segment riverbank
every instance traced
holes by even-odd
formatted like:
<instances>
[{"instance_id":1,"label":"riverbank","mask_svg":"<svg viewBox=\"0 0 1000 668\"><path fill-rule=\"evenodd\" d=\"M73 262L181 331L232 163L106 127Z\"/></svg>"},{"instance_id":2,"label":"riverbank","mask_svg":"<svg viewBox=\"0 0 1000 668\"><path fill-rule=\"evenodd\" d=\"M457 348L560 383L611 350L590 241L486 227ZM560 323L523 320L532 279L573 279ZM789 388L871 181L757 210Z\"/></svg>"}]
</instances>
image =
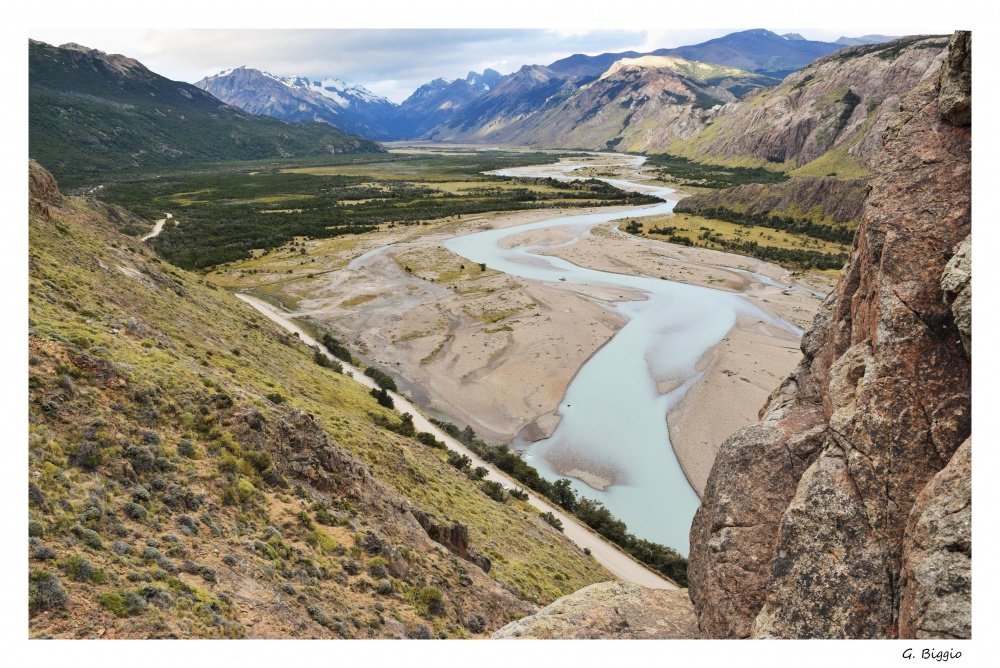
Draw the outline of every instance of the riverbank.
<instances>
[{"instance_id":1,"label":"riverbank","mask_svg":"<svg viewBox=\"0 0 1000 668\"><path fill-rule=\"evenodd\" d=\"M700 496L720 445L731 433L754 422L772 390L793 370L800 358L798 334L751 318L741 317L724 339L703 355L696 368L702 375L691 384L683 399L672 407L666 417L671 444L688 482ZM654 276L673 281L737 293L770 315L805 330L822 300L820 296L832 288L832 280L822 275L794 275L781 267L755 259L712 250L686 247L629 235L616 230L617 223L592 229L592 235L566 247L564 236L543 231L528 233L507 241L507 245L552 244L552 249L540 253L557 256L584 267L624 274ZM576 462L567 462L560 468L600 490L609 484L608 476L594 470L581 475ZM665 393L677 386L662 380L659 389Z\"/></svg>"},{"instance_id":2,"label":"riverbank","mask_svg":"<svg viewBox=\"0 0 1000 668\"><path fill-rule=\"evenodd\" d=\"M614 575L622 580L656 589L679 589L677 585L620 550L558 507L527 491L527 502L542 512L549 512L562 523L564 535L583 549L589 550L589 554ZM445 443L449 449L469 457L473 466L487 469L486 479L498 482L509 488L521 488L521 484L508 477L429 421L417 408L404 397L391 391L397 412L409 412L413 417L413 423L416 430L433 434L436 439ZM336 359L327 352L304 330L293 322L288 315L260 299L246 294L235 293L236 297L297 336L308 345L315 347L330 360ZM344 364L345 371L349 372L354 380L370 389L377 389L376 383L356 368L348 364Z\"/></svg>"}]
</instances>

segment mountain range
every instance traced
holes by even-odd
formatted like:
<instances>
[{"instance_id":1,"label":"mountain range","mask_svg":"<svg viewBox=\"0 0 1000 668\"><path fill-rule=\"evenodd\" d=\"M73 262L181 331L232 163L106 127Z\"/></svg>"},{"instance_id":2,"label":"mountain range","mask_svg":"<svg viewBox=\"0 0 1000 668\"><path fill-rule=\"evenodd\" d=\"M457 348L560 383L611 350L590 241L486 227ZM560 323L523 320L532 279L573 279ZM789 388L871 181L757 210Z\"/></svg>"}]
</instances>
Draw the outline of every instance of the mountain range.
<instances>
[{"instance_id":1,"label":"mountain range","mask_svg":"<svg viewBox=\"0 0 1000 668\"><path fill-rule=\"evenodd\" d=\"M327 123L295 123L254 114L224 102L193 85L170 80L151 71L134 59L72 44L57 47L33 40L29 41L29 155L43 164L67 186L107 171L214 161L321 155L333 153L385 151L377 142L351 135Z\"/></svg>"},{"instance_id":2,"label":"mountain range","mask_svg":"<svg viewBox=\"0 0 1000 668\"><path fill-rule=\"evenodd\" d=\"M672 70L689 78L678 85L700 107L706 108L732 101L756 89L777 85L782 78L821 57L842 49L844 44L806 40L798 36L782 36L761 28L733 33L704 43L643 53L632 51L594 55L575 54L546 65L526 65L505 77L492 70L451 81L439 78L420 87L399 106L358 88L352 89L338 81L335 98L321 99L324 83L296 77L280 77L242 67L205 78L195 84L229 103L255 113L263 113L292 121L307 119L326 122L373 139L478 139L497 134L498 141L514 141L520 130L505 131L511 120L552 107L607 75L619 62L646 60L650 57L710 65L704 72ZM687 114L693 125L681 135L690 134L703 123L699 114ZM884 37L875 35L856 40L880 41ZM349 95L350 90L363 91L361 95ZM726 93L705 88L725 88Z\"/></svg>"}]
</instances>

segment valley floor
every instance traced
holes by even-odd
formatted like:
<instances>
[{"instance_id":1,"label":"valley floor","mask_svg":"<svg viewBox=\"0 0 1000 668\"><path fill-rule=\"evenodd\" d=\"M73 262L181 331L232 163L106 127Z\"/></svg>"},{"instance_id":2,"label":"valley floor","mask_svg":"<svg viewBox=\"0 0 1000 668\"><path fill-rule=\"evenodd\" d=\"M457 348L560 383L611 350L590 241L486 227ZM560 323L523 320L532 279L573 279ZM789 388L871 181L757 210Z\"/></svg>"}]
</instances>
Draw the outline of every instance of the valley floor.
<instances>
[{"instance_id":1,"label":"valley floor","mask_svg":"<svg viewBox=\"0 0 1000 668\"><path fill-rule=\"evenodd\" d=\"M519 225L559 215L557 210L471 216L426 227L389 229L350 245L341 240L304 241L312 277L265 285L254 292L287 306L307 324L326 326L340 335L369 362L391 370L404 379L400 388L429 413L472 426L483 438L506 443L518 435L531 442L550 435L559 422L555 410L578 369L626 323L610 306L618 300L643 298L617 289L524 280L474 265L440 246L446 238L484 229ZM624 234L612 224L595 228L589 237L565 247L559 230L530 233L514 238L514 244L551 244L551 253L588 268L621 273L641 274L740 293L768 313L804 329L833 281L822 275L793 276L780 267L757 260L711 250L683 247ZM733 431L753 421L770 392L799 360L798 336L760 322L741 319L726 339L707 354L699 365L706 372L668 416L671 440L684 472L700 495L719 444ZM212 280L233 287L267 283L266 275L252 274L238 265L213 275ZM611 483L600 471L589 471L575 462L561 462L559 471L599 488ZM301 246L284 260L281 250L259 259L254 266L292 266L300 262ZM395 241L395 246L369 258L356 259L369 250Z\"/></svg>"}]
</instances>

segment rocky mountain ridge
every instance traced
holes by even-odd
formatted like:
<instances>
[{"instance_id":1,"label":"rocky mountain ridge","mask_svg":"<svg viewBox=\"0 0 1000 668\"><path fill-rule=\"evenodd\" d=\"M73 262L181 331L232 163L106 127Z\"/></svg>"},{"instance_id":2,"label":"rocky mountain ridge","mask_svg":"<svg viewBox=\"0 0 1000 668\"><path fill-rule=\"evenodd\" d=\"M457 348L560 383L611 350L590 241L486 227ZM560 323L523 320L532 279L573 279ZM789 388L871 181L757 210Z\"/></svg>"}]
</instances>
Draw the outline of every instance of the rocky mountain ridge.
<instances>
[{"instance_id":1,"label":"rocky mountain ridge","mask_svg":"<svg viewBox=\"0 0 1000 668\"><path fill-rule=\"evenodd\" d=\"M350 86L336 79L317 81L298 76L282 77L259 70L243 66L221 72L193 84L228 104L236 106L252 114L268 116L291 122L308 121L323 122L351 133L374 139L386 139L389 135L382 126L382 120L395 109L395 105L387 99L376 96L362 87Z\"/></svg>"},{"instance_id":2,"label":"rocky mountain ridge","mask_svg":"<svg viewBox=\"0 0 1000 668\"><path fill-rule=\"evenodd\" d=\"M676 142L664 147L667 152L703 162L749 166L768 166L802 176L834 175L843 178L862 178L875 156L880 152L883 132L909 92L923 80L934 75L944 55L948 37L908 37L886 43L845 48L790 75L776 88L758 91L724 107L707 130L685 141Z\"/></svg>"}]
</instances>

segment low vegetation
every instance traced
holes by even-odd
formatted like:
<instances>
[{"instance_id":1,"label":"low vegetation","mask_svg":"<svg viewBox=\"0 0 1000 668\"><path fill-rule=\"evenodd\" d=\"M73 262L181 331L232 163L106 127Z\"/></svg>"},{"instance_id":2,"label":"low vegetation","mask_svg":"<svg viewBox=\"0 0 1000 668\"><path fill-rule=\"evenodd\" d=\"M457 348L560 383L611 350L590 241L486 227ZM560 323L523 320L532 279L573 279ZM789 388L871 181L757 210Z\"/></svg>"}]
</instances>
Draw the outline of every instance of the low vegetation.
<instances>
[{"instance_id":1,"label":"low vegetation","mask_svg":"<svg viewBox=\"0 0 1000 668\"><path fill-rule=\"evenodd\" d=\"M173 213L178 224L168 226L151 242L160 254L176 266L198 270L252 258L254 251L277 249L291 242L361 234L386 226L426 224L430 221L493 211L652 203L659 199L621 190L595 179L565 183L549 179L526 184L516 180L480 174L481 170L553 161L552 154L513 153L485 158L478 156L372 155L367 163L354 156L333 156L323 159L225 164L196 170L141 172L106 183L101 198L153 219L166 211ZM401 179L399 165L404 165L410 176ZM450 187L458 178L464 186L459 189ZM302 248L302 264L310 261Z\"/></svg>"},{"instance_id":2,"label":"low vegetation","mask_svg":"<svg viewBox=\"0 0 1000 668\"><path fill-rule=\"evenodd\" d=\"M382 407L361 385L315 362L315 351L205 280L156 259L145 244L120 235L99 207L68 197L35 210L30 219L28 518L30 635L65 637L153 637L463 637L486 634L530 610L526 602L542 604L610 576L515 497L498 503L473 479L448 464L445 452L406 430L406 419ZM396 513L403 499L446 523L466 524L470 540L493 564L488 577L474 565L437 549L416 522ZM429 586L441 591L441 603L418 596ZM245 612L251 604L264 622L251 627ZM377 576L370 573L377 557L387 562Z\"/></svg>"},{"instance_id":3,"label":"low vegetation","mask_svg":"<svg viewBox=\"0 0 1000 668\"><path fill-rule=\"evenodd\" d=\"M662 180L679 186L714 189L723 189L750 183L777 183L789 179L787 175L779 171L756 167L726 166L696 162L683 157L666 154L649 155L645 164L655 168L654 173Z\"/></svg>"}]
</instances>

